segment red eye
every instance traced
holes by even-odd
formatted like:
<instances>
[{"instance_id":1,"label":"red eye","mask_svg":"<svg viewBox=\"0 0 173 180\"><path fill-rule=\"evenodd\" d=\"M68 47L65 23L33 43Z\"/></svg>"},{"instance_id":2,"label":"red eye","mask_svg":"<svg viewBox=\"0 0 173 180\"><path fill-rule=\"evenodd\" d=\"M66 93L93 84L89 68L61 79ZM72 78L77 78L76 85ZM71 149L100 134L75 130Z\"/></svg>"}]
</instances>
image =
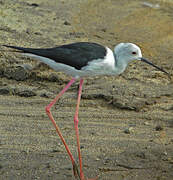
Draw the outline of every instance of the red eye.
<instances>
[{"instance_id":1,"label":"red eye","mask_svg":"<svg viewBox=\"0 0 173 180\"><path fill-rule=\"evenodd\" d=\"M138 54L135 52L135 51L131 53L133 54Z\"/></svg>"}]
</instances>

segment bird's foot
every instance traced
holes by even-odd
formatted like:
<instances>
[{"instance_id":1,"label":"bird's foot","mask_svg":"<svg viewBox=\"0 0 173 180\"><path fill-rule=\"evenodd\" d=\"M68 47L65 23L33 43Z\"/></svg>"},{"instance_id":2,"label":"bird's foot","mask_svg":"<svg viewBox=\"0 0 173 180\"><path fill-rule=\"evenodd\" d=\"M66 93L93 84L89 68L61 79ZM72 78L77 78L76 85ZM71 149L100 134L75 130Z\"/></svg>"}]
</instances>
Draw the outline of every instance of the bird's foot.
<instances>
[{"instance_id":1,"label":"bird's foot","mask_svg":"<svg viewBox=\"0 0 173 180\"><path fill-rule=\"evenodd\" d=\"M98 178L99 177L91 178L85 178L83 174L84 173L80 174L80 180L97 180Z\"/></svg>"},{"instance_id":2,"label":"bird's foot","mask_svg":"<svg viewBox=\"0 0 173 180\"><path fill-rule=\"evenodd\" d=\"M75 178L81 180L98 180L98 177L92 178L85 178L83 172L81 173L79 173L78 167L75 162L73 165L73 173Z\"/></svg>"},{"instance_id":3,"label":"bird's foot","mask_svg":"<svg viewBox=\"0 0 173 180\"><path fill-rule=\"evenodd\" d=\"M80 178L79 179L81 180L79 171L77 166L75 162L73 165L73 173L76 179Z\"/></svg>"}]
</instances>

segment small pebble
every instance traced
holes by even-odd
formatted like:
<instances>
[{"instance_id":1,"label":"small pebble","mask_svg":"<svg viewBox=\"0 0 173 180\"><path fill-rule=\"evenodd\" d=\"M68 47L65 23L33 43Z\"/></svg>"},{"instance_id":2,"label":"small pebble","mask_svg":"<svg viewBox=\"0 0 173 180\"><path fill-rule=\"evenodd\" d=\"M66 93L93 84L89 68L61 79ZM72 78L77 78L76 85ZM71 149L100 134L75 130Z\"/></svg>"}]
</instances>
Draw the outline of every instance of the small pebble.
<instances>
[{"instance_id":1,"label":"small pebble","mask_svg":"<svg viewBox=\"0 0 173 180\"><path fill-rule=\"evenodd\" d=\"M67 21L66 22L65 20L64 25L71 25L71 23Z\"/></svg>"},{"instance_id":2,"label":"small pebble","mask_svg":"<svg viewBox=\"0 0 173 180\"><path fill-rule=\"evenodd\" d=\"M149 122L145 121L147 122L144 122L144 125L149 125Z\"/></svg>"},{"instance_id":3,"label":"small pebble","mask_svg":"<svg viewBox=\"0 0 173 180\"><path fill-rule=\"evenodd\" d=\"M128 127L130 128L126 128L124 131L124 133L129 134L133 131L134 128L132 127Z\"/></svg>"},{"instance_id":4,"label":"small pebble","mask_svg":"<svg viewBox=\"0 0 173 180\"><path fill-rule=\"evenodd\" d=\"M148 2L144 2L141 4L147 7L148 7L155 9L160 8L160 5L158 4L153 4Z\"/></svg>"},{"instance_id":5,"label":"small pebble","mask_svg":"<svg viewBox=\"0 0 173 180\"><path fill-rule=\"evenodd\" d=\"M164 129L163 128L161 125L157 125L155 128L156 131L160 131Z\"/></svg>"},{"instance_id":6,"label":"small pebble","mask_svg":"<svg viewBox=\"0 0 173 180\"><path fill-rule=\"evenodd\" d=\"M38 32L33 33L36 35L42 35L42 33Z\"/></svg>"},{"instance_id":7,"label":"small pebble","mask_svg":"<svg viewBox=\"0 0 173 180\"><path fill-rule=\"evenodd\" d=\"M36 3L29 4L28 2L28 6L38 7L40 5Z\"/></svg>"},{"instance_id":8,"label":"small pebble","mask_svg":"<svg viewBox=\"0 0 173 180\"><path fill-rule=\"evenodd\" d=\"M61 152L61 151L57 149L53 149L52 151L53 153L60 152Z\"/></svg>"},{"instance_id":9,"label":"small pebble","mask_svg":"<svg viewBox=\"0 0 173 180\"><path fill-rule=\"evenodd\" d=\"M84 149L84 146L82 145L81 144L80 149Z\"/></svg>"}]
</instances>

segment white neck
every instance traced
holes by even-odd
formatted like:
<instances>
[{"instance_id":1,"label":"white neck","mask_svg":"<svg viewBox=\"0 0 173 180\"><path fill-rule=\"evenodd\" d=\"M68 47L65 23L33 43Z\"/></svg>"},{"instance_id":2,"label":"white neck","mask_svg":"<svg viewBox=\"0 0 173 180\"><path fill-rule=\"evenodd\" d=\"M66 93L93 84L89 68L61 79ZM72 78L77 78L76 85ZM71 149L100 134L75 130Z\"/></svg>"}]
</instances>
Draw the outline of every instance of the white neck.
<instances>
[{"instance_id":1,"label":"white neck","mask_svg":"<svg viewBox=\"0 0 173 180\"><path fill-rule=\"evenodd\" d=\"M115 63L115 67L114 71L116 74L120 74L124 72L128 64L128 62L127 61L123 61L125 60L120 57L122 56L119 56L117 57L114 52Z\"/></svg>"}]
</instances>

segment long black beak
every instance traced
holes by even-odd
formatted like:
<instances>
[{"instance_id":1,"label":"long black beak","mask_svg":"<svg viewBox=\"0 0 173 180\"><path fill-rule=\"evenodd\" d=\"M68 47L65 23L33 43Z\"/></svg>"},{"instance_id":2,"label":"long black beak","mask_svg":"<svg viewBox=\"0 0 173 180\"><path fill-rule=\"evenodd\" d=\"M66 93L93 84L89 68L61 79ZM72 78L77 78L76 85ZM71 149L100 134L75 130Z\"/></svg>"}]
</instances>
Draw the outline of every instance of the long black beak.
<instances>
[{"instance_id":1,"label":"long black beak","mask_svg":"<svg viewBox=\"0 0 173 180\"><path fill-rule=\"evenodd\" d=\"M145 58L141 58L141 62L142 61L152 66L165 73L170 76L170 74L166 72L166 71L159 67L155 65L146 59Z\"/></svg>"}]
</instances>

